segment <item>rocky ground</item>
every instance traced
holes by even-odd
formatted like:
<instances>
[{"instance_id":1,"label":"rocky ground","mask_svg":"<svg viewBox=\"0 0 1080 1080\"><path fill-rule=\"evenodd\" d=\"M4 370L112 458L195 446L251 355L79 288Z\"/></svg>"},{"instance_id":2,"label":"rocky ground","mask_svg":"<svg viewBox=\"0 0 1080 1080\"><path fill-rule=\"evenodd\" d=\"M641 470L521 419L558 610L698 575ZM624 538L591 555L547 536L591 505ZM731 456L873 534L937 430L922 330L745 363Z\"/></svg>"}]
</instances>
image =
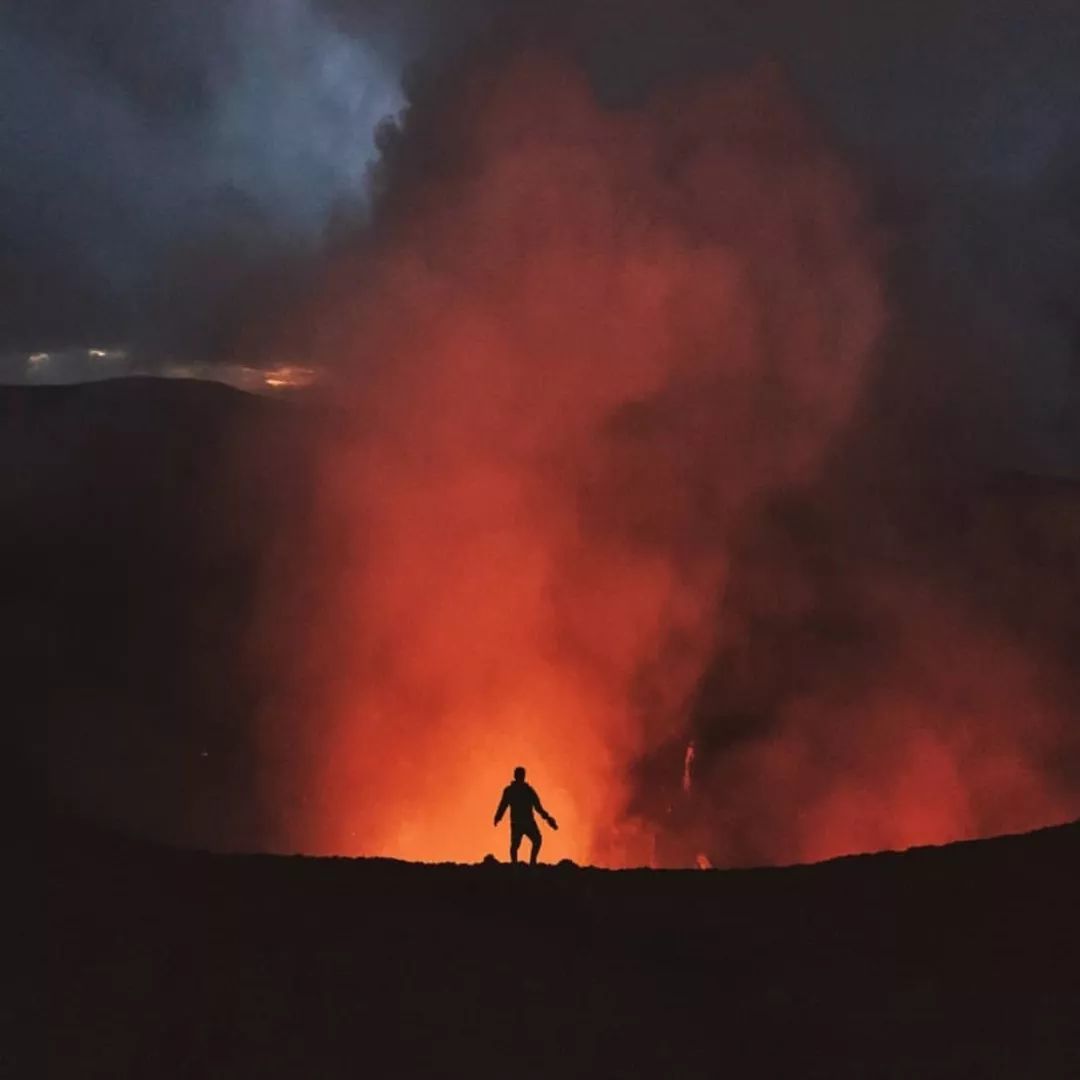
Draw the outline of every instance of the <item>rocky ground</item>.
<instances>
[{"instance_id":1,"label":"rocky ground","mask_svg":"<svg viewBox=\"0 0 1080 1080\"><path fill-rule=\"evenodd\" d=\"M207 854L157 847L55 818L48 846L48 1074L57 1077L307 1077L361 1076L596 1077L1064 1077L1080 1075L1080 823L1020 836L783 869L715 871L608 871L570 867L428 866L385 861Z\"/></svg>"}]
</instances>

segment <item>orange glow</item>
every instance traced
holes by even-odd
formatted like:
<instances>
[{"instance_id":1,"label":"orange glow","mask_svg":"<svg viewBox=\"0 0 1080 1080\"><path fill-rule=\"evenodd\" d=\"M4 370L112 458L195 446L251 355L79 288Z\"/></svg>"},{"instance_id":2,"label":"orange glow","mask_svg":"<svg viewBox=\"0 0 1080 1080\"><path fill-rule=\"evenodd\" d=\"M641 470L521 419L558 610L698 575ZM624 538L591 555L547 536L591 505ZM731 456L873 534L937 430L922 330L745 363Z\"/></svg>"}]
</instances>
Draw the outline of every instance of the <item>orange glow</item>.
<instances>
[{"instance_id":1,"label":"orange glow","mask_svg":"<svg viewBox=\"0 0 1080 1080\"><path fill-rule=\"evenodd\" d=\"M334 269L316 314L321 354L342 361L326 395L308 532L273 563L266 633L276 644L276 690L266 709L267 800L282 848L464 862L507 853L507 828L490 822L513 767L521 763L561 830L546 831L542 859L623 865L788 862L1032 827L1077 813L1077 800L1057 785L1051 763L1066 727L1037 663L950 598L881 564L843 583L872 630L867 648L820 674L808 669L772 696L755 730L725 744L723 730L690 730L692 698L711 657L753 632L757 615L787 627L816 626L813 590L782 546L729 582L731 535L776 495L806 487L852 416L883 321L874 232L864 222L857 185L770 74L673 95L636 110L604 111L574 71L539 59L478 73L413 115L369 246ZM636 765L670 749L669 790L652 793L635 775Z\"/></svg>"},{"instance_id":2,"label":"orange glow","mask_svg":"<svg viewBox=\"0 0 1080 1080\"><path fill-rule=\"evenodd\" d=\"M909 583L887 589L880 581L878 600L893 625L896 639L867 684L805 693L780 712L768 733L733 750L714 764L707 779L710 819L724 824L711 832L712 858L721 865L745 861L748 848L756 861L783 863L818 861L849 853L895 849L1022 831L1075 818L1080 812L1080 796L1056 767L1075 738L1068 735L1071 720L1054 701L1053 684L1037 661L994 629L975 625L949 602Z\"/></svg>"},{"instance_id":3,"label":"orange glow","mask_svg":"<svg viewBox=\"0 0 1080 1080\"><path fill-rule=\"evenodd\" d=\"M312 529L301 555L277 571L295 590L273 617L299 643L301 660L274 711L267 761L283 847L467 862L507 851L506 824L496 833L490 819L513 767L522 763L561 831L546 832L542 857L621 866L655 862L655 829L629 812L631 771L637 759L685 731L691 695L711 652L727 570L725 533L736 511L770 491L808 479L852 408L882 317L873 252L853 182L770 75L676 96L635 112L606 112L577 73L534 59L468 81L444 109L413 117L415 144L440 157L440 168L412 170L406 157L366 263L342 265L318 314L322 351L344 362L333 403L348 419L324 434Z\"/></svg>"},{"instance_id":4,"label":"orange glow","mask_svg":"<svg viewBox=\"0 0 1080 1080\"><path fill-rule=\"evenodd\" d=\"M262 373L262 381L265 387L273 390L288 389L297 389L309 387L315 382L316 374L314 370L306 367L291 365L283 365Z\"/></svg>"}]
</instances>

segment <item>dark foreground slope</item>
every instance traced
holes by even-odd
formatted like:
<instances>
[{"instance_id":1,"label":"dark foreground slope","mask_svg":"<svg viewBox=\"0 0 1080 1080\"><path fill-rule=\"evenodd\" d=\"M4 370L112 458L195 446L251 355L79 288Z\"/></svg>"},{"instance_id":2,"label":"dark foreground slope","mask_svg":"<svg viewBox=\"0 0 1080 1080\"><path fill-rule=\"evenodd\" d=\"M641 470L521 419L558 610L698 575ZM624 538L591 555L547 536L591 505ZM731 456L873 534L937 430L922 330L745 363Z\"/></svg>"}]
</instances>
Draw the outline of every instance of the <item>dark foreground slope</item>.
<instances>
[{"instance_id":1,"label":"dark foreground slope","mask_svg":"<svg viewBox=\"0 0 1080 1080\"><path fill-rule=\"evenodd\" d=\"M61 1077L606 1076L1063 1077L1080 1075L1080 989L1077 918L1080 902L1080 825L1021 836L791 869L714 872L608 872L568 868L432 867L381 861L209 855L149 847L54 823L49 855L50 1075Z\"/></svg>"}]
</instances>

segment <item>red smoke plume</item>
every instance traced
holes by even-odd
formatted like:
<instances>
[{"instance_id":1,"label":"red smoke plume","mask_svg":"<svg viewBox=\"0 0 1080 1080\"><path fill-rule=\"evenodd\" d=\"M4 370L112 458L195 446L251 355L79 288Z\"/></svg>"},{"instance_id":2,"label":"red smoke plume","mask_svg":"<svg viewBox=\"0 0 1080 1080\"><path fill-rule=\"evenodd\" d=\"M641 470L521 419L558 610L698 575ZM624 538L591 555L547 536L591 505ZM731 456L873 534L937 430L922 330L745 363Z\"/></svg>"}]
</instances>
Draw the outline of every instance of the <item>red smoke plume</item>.
<instances>
[{"instance_id":1,"label":"red smoke plume","mask_svg":"<svg viewBox=\"0 0 1080 1080\"><path fill-rule=\"evenodd\" d=\"M893 624L886 647L878 651L871 669L842 679L836 673L787 697L768 732L717 757L707 775L695 781L696 827L671 838L686 860L701 845L719 863L814 861L846 853L890 849L1026 830L1077 816L1080 800L1061 766L1067 748L1077 749L1048 668L1006 640L1000 630L977 626L951 603L906 580L902 591L877 583L877 626Z\"/></svg>"},{"instance_id":2,"label":"red smoke plume","mask_svg":"<svg viewBox=\"0 0 1080 1080\"><path fill-rule=\"evenodd\" d=\"M599 106L584 79L561 64L535 59L473 75L448 104L411 116L399 156L388 164L389 194L374 250L340 268L320 316L322 346L342 359L347 430L325 437L307 575L292 567L315 590L289 607L302 662L282 703L271 748L275 803L288 818L284 842L310 850L380 853L423 859L473 859L503 846L489 822L512 767L521 762L564 830L549 837L545 855L621 865L654 861L651 830L625 817L632 764L686 729L693 691L713 648L725 583L727 532L735 516L776 490L808 482L851 411L883 318L874 246L855 181L769 72L616 112Z\"/></svg>"}]
</instances>

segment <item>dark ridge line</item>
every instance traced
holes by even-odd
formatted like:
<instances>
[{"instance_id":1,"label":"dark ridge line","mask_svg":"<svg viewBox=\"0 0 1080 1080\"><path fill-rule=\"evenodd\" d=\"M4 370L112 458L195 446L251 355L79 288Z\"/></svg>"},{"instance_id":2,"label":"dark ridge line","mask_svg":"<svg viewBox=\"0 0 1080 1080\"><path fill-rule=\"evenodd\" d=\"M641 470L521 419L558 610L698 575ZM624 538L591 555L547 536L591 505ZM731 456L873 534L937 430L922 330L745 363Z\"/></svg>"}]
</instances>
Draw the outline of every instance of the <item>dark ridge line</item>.
<instances>
[{"instance_id":1,"label":"dark ridge line","mask_svg":"<svg viewBox=\"0 0 1080 1080\"><path fill-rule=\"evenodd\" d=\"M178 387L180 393L204 393L206 388L211 388L209 392L221 392L228 395L257 399L269 397L216 379L162 375L150 373L133 373L102 378L60 383L0 383L0 394L9 395L52 397L72 396L107 390L126 389L136 390L150 387L154 389ZM271 396L268 400L278 400Z\"/></svg>"},{"instance_id":2,"label":"dark ridge line","mask_svg":"<svg viewBox=\"0 0 1080 1080\"><path fill-rule=\"evenodd\" d=\"M189 847L128 833L111 826L95 824L54 812L49 817L50 847L77 848L88 854L105 848L108 854L251 863L370 868L479 871L494 873L511 870L511 864L488 855L475 862L425 862L375 855L317 854L298 852L225 850ZM969 856L980 850L1024 846L1049 840L1080 843L1080 818L1027 830L896 849L849 853L814 862L723 866L703 870L695 867L608 867L563 860L533 868L519 864L518 872L525 876L534 868L543 873L585 871L608 875L645 874L660 876L700 876L789 873L827 868L851 868L872 861L879 865L906 860Z\"/></svg>"}]
</instances>

